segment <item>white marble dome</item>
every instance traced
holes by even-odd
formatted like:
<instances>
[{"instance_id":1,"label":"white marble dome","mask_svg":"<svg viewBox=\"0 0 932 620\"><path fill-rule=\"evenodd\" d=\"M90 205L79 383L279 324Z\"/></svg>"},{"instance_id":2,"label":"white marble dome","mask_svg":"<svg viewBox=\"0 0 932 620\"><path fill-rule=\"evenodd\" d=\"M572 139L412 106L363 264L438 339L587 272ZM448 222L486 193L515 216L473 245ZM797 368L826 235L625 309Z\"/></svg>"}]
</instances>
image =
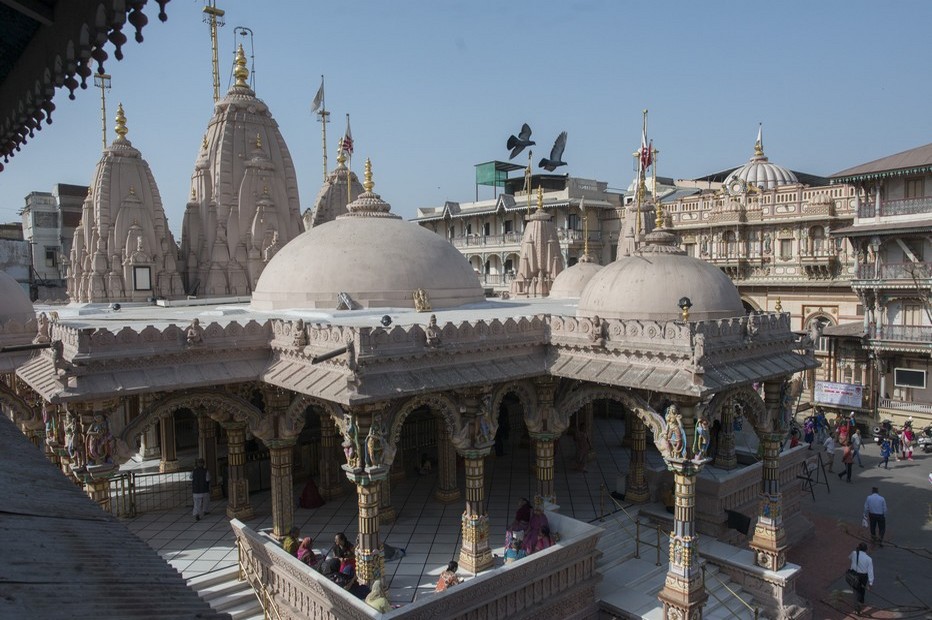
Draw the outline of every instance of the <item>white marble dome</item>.
<instances>
[{"instance_id":1,"label":"white marble dome","mask_svg":"<svg viewBox=\"0 0 932 620\"><path fill-rule=\"evenodd\" d=\"M469 261L441 236L390 213L390 206L372 192L371 173L367 162L365 192L349 205L349 212L302 234L282 248L265 267L252 296L252 308L259 310L304 309L337 309L339 293L346 293L355 303L368 308L380 307L413 308L415 291L423 289L433 310L484 301L484 292Z\"/></svg>"},{"instance_id":2,"label":"white marble dome","mask_svg":"<svg viewBox=\"0 0 932 620\"><path fill-rule=\"evenodd\" d=\"M576 316L624 319L681 320L680 298L687 297L693 303L688 316L691 321L698 321L743 316L745 312L736 287L720 269L704 261L691 257L674 245L675 237L666 231L656 230L646 237L647 244L628 256L619 259L601 269L590 281L582 293Z\"/></svg>"},{"instance_id":3,"label":"white marble dome","mask_svg":"<svg viewBox=\"0 0 932 620\"><path fill-rule=\"evenodd\" d=\"M0 299L4 299L0 309L0 324L14 319L23 323L30 319L35 318L36 314L28 295L17 281L5 272L0 271Z\"/></svg>"},{"instance_id":4,"label":"white marble dome","mask_svg":"<svg viewBox=\"0 0 932 620\"><path fill-rule=\"evenodd\" d=\"M603 267L592 260L590 256L584 254L576 264L569 267L562 271L553 281L549 295L551 298L564 299L573 299L580 298L583 291L589 282Z\"/></svg>"},{"instance_id":5,"label":"white marble dome","mask_svg":"<svg viewBox=\"0 0 932 620\"><path fill-rule=\"evenodd\" d=\"M754 154L747 163L733 171L728 175L723 183L723 188L731 194L743 193L749 185L766 190L785 185L795 184L799 182L795 174L790 170L779 165L772 163L764 154L761 134L759 131Z\"/></svg>"}]
</instances>

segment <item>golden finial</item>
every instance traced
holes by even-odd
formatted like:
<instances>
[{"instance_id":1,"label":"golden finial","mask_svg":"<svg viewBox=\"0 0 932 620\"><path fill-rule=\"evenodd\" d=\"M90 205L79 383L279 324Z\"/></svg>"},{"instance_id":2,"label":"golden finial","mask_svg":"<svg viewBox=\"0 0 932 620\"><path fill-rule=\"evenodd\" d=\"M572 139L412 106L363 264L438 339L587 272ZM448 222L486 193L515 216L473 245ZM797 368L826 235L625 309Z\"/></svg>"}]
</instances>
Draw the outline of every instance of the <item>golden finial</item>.
<instances>
[{"instance_id":1,"label":"golden finial","mask_svg":"<svg viewBox=\"0 0 932 620\"><path fill-rule=\"evenodd\" d=\"M367 193L371 192L374 187L374 183L372 179L372 173L371 162L369 158L367 158L365 164L365 170L364 174L365 180L363 184L364 189Z\"/></svg>"},{"instance_id":2,"label":"golden finial","mask_svg":"<svg viewBox=\"0 0 932 620\"><path fill-rule=\"evenodd\" d=\"M345 166L346 158L342 149L339 149L337 158L338 166L339 168L343 168Z\"/></svg>"},{"instance_id":3,"label":"golden finial","mask_svg":"<svg viewBox=\"0 0 932 620\"><path fill-rule=\"evenodd\" d=\"M122 106L121 102L118 106L117 114L115 119L116 123L115 131L120 138L124 137L128 132L126 125L126 118Z\"/></svg>"},{"instance_id":4,"label":"golden finial","mask_svg":"<svg viewBox=\"0 0 932 620\"><path fill-rule=\"evenodd\" d=\"M660 205L656 205L656 210L655 227L658 229L663 228L664 224L664 216L662 208Z\"/></svg>"},{"instance_id":5,"label":"golden finial","mask_svg":"<svg viewBox=\"0 0 932 620\"><path fill-rule=\"evenodd\" d=\"M778 313L782 313L782 306L781 299L779 296L776 301L775 308L776 312Z\"/></svg>"},{"instance_id":6,"label":"golden finial","mask_svg":"<svg viewBox=\"0 0 932 620\"><path fill-rule=\"evenodd\" d=\"M202 146L202 150L207 150L208 146L207 134L205 133L203 137L202 143L201 148Z\"/></svg>"},{"instance_id":7,"label":"golden finial","mask_svg":"<svg viewBox=\"0 0 932 620\"><path fill-rule=\"evenodd\" d=\"M543 193L542 186L539 186L538 189L537 201L538 211L543 211Z\"/></svg>"},{"instance_id":8,"label":"golden finial","mask_svg":"<svg viewBox=\"0 0 932 620\"><path fill-rule=\"evenodd\" d=\"M261 149L262 147L261 138L259 133L257 131L255 145L256 149Z\"/></svg>"},{"instance_id":9,"label":"golden finial","mask_svg":"<svg viewBox=\"0 0 932 620\"><path fill-rule=\"evenodd\" d=\"M762 143L762 122L759 126L759 130L756 142L755 143L755 157L763 157L764 153Z\"/></svg>"},{"instance_id":10,"label":"golden finial","mask_svg":"<svg viewBox=\"0 0 932 620\"><path fill-rule=\"evenodd\" d=\"M236 86L248 87L247 80L249 76L249 71L246 65L246 57L242 45L240 44L237 49L235 61L234 76L236 79Z\"/></svg>"}]
</instances>

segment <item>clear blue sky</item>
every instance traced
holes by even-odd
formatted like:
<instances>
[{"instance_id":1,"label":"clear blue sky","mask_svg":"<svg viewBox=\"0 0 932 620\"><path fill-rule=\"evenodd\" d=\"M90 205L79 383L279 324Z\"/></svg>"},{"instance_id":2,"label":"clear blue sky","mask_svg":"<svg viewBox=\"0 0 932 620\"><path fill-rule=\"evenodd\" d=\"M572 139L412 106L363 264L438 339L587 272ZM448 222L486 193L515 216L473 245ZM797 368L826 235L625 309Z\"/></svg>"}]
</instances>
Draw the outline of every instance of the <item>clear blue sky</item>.
<instances>
[{"instance_id":1,"label":"clear blue sky","mask_svg":"<svg viewBox=\"0 0 932 620\"><path fill-rule=\"evenodd\" d=\"M228 16L220 33L222 90L229 86L236 25L248 26L255 34L256 90L278 121L297 168L302 211L313 206L322 179L320 126L308 108L324 73L328 106L334 122L328 128L330 162L335 165L335 144L349 112L357 151L352 166L361 175L363 158L372 157L377 192L402 216L412 218L417 207L440 206L445 200L470 201L475 197L473 164L508 157L504 141L527 121L535 131L535 161L547 152L560 130L569 132L563 172L626 187L632 178L632 152L639 145L642 109L649 108L649 134L660 151L658 174L682 178L697 177L745 162L752 153L758 122L763 122L765 151L772 161L796 170L823 175L932 141L929 115L932 2L912 0L887 3L844 0L809 2L631 2L619 0L438 2L434 0L325 2L218 0ZM175 0L168 5L169 22L158 22L153 2L143 44L136 44L129 29L124 61L106 64L114 79L107 106L111 139L116 102L123 102L133 143L152 167L172 230L178 235L194 162L212 110L209 37L198 0ZM0 173L0 222L16 221L29 191L49 191L55 182L88 184L101 152L99 92L90 87L71 102L63 90L55 96L54 124L43 129Z\"/></svg>"}]
</instances>

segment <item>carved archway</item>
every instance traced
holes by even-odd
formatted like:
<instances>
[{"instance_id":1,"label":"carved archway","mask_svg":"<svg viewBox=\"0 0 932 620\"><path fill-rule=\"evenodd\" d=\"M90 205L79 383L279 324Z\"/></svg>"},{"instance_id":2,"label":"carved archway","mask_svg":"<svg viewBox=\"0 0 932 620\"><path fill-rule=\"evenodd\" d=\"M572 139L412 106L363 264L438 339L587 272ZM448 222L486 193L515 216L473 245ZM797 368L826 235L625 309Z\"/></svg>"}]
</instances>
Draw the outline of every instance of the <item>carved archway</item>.
<instances>
[{"instance_id":1,"label":"carved archway","mask_svg":"<svg viewBox=\"0 0 932 620\"><path fill-rule=\"evenodd\" d=\"M564 394L555 406L558 428L559 432L563 432L568 426L571 416L582 407L597 400L614 400L620 402L639 418L651 431L655 444L663 454L666 450L666 446L662 443L666 424L662 416L658 413L643 399L632 391L618 387L595 384L587 384Z\"/></svg>"},{"instance_id":2,"label":"carved archway","mask_svg":"<svg viewBox=\"0 0 932 620\"><path fill-rule=\"evenodd\" d=\"M307 408L311 406L317 407L321 409L334 420L338 427L343 419L344 411L339 404L308 395L299 394L291 403L286 411L282 421L283 430L294 433L296 435L300 434L303 429L304 421L304 414Z\"/></svg>"},{"instance_id":3,"label":"carved archway","mask_svg":"<svg viewBox=\"0 0 932 620\"><path fill-rule=\"evenodd\" d=\"M451 398L439 393L433 393L415 396L400 403L391 414L391 423L387 445L385 449L385 461L389 464L393 462L404 423L406 418L414 411L422 407L426 406L443 420L451 437L455 438L461 426L461 421L457 405Z\"/></svg>"},{"instance_id":4,"label":"carved archway","mask_svg":"<svg viewBox=\"0 0 932 620\"><path fill-rule=\"evenodd\" d=\"M190 409L196 412L201 411L218 422L235 421L246 422L253 433L259 435L264 426L272 422L263 418L263 412L244 399L228 392L216 391L195 391L175 393L154 402L124 428L119 438L129 445L136 436L144 433L157 423L160 417L182 408Z\"/></svg>"},{"instance_id":5,"label":"carved archway","mask_svg":"<svg viewBox=\"0 0 932 620\"><path fill-rule=\"evenodd\" d=\"M538 409L537 393L536 389L530 381L515 381L503 384L498 387L493 391L491 399L491 410L497 416L503 401L508 394L512 393L517 395L522 407L522 418L527 426L530 419Z\"/></svg>"},{"instance_id":6,"label":"carved archway","mask_svg":"<svg viewBox=\"0 0 932 620\"><path fill-rule=\"evenodd\" d=\"M756 391L750 386L742 386L715 394L705 407L705 416L710 419L716 415L722 408L736 404L741 405L742 413L749 421L757 434L772 431L775 422L768 417L764 401Z\"/></svg>"},{"instance_id":7,"label":"carved archway","mask_svg":"<svg viewBox=\"0 0 932 620\"><path fill-rule=\"evenodd\" d=\"M33 408L30 404L5 383L0 382L0 404L7 406L12 411L12 421L18 425L24 425L29 426L34 423L37 417L41 420L39 412Z\"/></svg>"}]
</instances>

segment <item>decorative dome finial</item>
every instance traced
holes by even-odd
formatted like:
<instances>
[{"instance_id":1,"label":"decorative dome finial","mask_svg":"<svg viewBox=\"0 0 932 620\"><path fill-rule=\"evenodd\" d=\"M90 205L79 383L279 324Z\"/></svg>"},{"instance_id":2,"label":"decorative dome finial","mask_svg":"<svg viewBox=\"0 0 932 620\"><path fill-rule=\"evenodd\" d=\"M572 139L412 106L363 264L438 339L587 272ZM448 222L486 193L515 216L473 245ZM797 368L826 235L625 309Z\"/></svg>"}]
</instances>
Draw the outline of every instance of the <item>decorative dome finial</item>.
<instances>
[{"instance_id":1,"label":"decorative dome finial","mask_svg":"<svg viewBox=\"0 0 932 620\"><path fill-rule=\"evenodd\" d=\"M782 313L782 306L781 299L782 298L778 297L775 304L775 309L777 313Z\"/></svg>"},{"instance_id":2,"label":"decorative dome finial","mask_svg":"<svg viewBox=\"0 0 932 620\"><path fill-rule=\"evenodd\" d=\"M256 149L261 149L262 147L261 138L259 133L257 131L255 145Z\"/></svg>"},{"instance_id":3,"label":"decorative dome finial","mask_svg":"<svg viewBox=\"0 0 932 620\"><path fill-rule=\"evenodd\" d=\"M249 76L249 71L246 65L246 59L243 47L240 43L237 50L235 60L234 76L236 80L235 86L242 87L248 87L249 85L246 81Z\"/></svg>"},{"instance_id":4,"label":"decorative dome finial","mask_svg":"<svg viewBox=\"0 0 932 620\"><path fill-rule=\"evenodd\" d=\"M759 129L757 137L755 144L755 157L764 157L764 152L762 142L762 123L759 123Z\"/></svg>"},{"instance_id":5,"label":"decorative dome finial","mask_svg":"<svg viewBox=\"0 0 932 620\"><path fill-rule=\"evenodd\" d=\"M542 186L538 186L538 192L537 201L538 211L543 211L543 195Z\"/></svg>"},{"instance_id":6,"label":"decorative dome finial","mask_svg":"<svg viewBox=\"0 0 932 620\"><path fill-rule=\"evenodd\" d=\"M208 147L207 133L205 133L203 137L202 144L201 146L202 150L206 150Z\"/></svg>"},{"instance_id":7,"label":"decorative dome finial","mask_svg":"<svg viewBox=\"0 0 932 620\"><path fill-rule=\"evenodd\" d=\"M365 173L364 171L365 180L363 184L364 189L367 193L371 193L374 187L374 183L372 179L372 174L371 161L368 157L365 163Z\"/></svg>"},{"instance_id":8,"label":"decorative dome finial","mask_svg":"<svg viewBox=\"0 0 932 620\"><path fill-rule=\"evenodd\" d=\"M122 103L119 103L117 113L115 120L116 121L115 134L116 132L121 139L129 132L126 126L126 118L122 107Z\"/></svg>"},{"instance_id":9,"label":"decorative dome finial","mask_svg":"<svg viewBox=\"0 0 932 620\"><path fill-rule=\"evenodd\" d=\"M656 207L655 228L659 229L664 227L664 216L662 208L659 204Z\"/></svg>"}]
</instances>

